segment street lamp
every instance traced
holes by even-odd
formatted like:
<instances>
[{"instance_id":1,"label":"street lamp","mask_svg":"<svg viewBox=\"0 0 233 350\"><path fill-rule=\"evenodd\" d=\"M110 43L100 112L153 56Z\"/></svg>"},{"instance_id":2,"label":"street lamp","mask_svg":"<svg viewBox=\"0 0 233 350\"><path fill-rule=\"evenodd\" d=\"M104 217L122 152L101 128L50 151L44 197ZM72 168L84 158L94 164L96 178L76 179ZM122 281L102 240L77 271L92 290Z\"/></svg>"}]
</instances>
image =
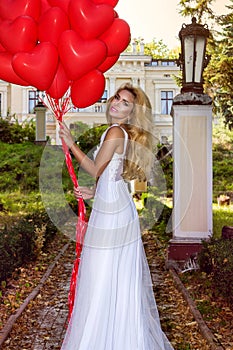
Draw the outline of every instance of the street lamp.
<instances>
[{"instance_id":1,"label":"street lamp","mask_svg":"<svg viewBox=\"0 0 233 350\"><path fill-rule=\"evenodd\" d=\"M188 25L183 24L182 28L179 33L179 37L181 41L181 54L179 59L179 63L183 72L182 81L183 82L182 86L181 93L192 92L199 94L203 94L203 70L207 65L209 61L209 56L206 55L206 47L207 39L209 35L209 31L207 25L198 24L195 17L192 18L192 23Z\"/></svg>"},{"instance_id":2,"label":"street lamp","mask_svg":"<svg viewBox=\"0 0 233 350\"><path fill-rule=\"evenodd\" d=\"M168 250L168 259L177 261L183 264L194 256L202 249L202 241L210 238L212 234L212 101L209 95L203 93L203 71L208 62L209 58L206 54L206 43L209 35L209 31L206 25L197 24L194 17L191 24L182 26L179 35L181 42L181 53L179 61L182 69L183 79L181 93L174 97L172 108L173 126L173 207L172 218L173 236L170 242Z\"/></svg>"}]
</instances>

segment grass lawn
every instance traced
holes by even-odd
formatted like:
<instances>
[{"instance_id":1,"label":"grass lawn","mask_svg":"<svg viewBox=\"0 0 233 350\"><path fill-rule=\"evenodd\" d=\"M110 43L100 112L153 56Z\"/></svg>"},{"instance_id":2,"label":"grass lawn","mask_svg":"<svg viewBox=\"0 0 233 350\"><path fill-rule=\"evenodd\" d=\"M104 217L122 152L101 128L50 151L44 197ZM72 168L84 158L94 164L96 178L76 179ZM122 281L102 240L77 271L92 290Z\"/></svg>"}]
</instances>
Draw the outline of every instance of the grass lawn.
<instances>
[{"instance_id":1,"label":"grass lawn","mask_svg":"<svg viewBox=\"0 0 233 350\"><path fill-rule=\"evenodd\" d=\"M220 208L217 204L213 204L213 235L215 238L219 238L221 237L222 227L226 225L227 226L233 226L233 204L232 204L229 206L220 206Z\"/></svg>"}]
</instances>

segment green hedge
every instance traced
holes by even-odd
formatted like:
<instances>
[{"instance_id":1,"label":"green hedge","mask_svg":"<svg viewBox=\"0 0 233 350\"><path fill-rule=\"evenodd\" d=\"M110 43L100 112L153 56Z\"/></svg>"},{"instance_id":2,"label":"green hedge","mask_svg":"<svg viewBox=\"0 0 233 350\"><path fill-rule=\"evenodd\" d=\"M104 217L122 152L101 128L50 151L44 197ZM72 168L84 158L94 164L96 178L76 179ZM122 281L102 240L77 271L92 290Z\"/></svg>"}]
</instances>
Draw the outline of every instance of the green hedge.
<instances>
[{"instance_id":1,"label":"green hedge","mask_svg":"<svg viewBox=\"0 0 233 350\"><path fill-rule=\"evenodd\" d=\"M15 115L11 116L12 115L8 115L7 118L2 118L0 115L0 140L5 143L12 144L28 142L28 141L33 142L35 139L35 124L32 120L23 122L21 125Z\"/></svg>"},{"instance_id":2,"label":"green hedge","mask_svg":"<svg viewBox=\"0 0 233 350\"><path fill-rule=\"evenodd\" d=\"M8 144L0 141L0 150L1 148L0 157L0 191L3 192L7 190L10 191L20 190L26 192L38 190L38 180L40 161L43 150L43 147L37 146L33 143L27 142L19 144Z\"/></svg>"},{"instance_id":3,"label":"green hedge","mask_svg":"<svg viewBox=\"0 0 233 350\"><path fill-rule=\"evenodd\" d=\"M51 222L46 212L42 211L38 211L20 218L15 224L3 227L0 229L0 281L6 280L6 278L10 276L14 269L36 258L39 253L44 249L45 249L48 243L55 235L57 231L56 227Z\"/></svg>"}]
</instances>

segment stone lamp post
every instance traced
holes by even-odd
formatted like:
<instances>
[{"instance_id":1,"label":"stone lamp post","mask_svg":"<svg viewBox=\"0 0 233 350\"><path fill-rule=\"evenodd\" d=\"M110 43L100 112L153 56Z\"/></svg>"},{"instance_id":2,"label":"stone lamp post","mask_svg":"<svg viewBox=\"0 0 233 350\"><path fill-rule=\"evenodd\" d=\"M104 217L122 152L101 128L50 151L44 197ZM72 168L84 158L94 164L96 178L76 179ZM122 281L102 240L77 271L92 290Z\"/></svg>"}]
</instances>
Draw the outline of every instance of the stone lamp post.
<instances>
[{"instance_id":1,"label":"stone lamp post","mask_svg":"<svg viewBox=\"0 0 233 350\"><path fill-rule=\"evenodd\" d=\"M196 23L196 19L194 17L191 24L187 25L183 25L179 35L181 42L181 53L179 61L182 71L182 86L181 93L174 98L172 107L173 127L173 150L174 166L173 173L174 177L173 184L173 215L172 219L173 231L173 236L169 243L168 254L168 260L173 260L183 263L200 251L202 245L202 241L208 239L212 234L212 105L212 101L210 97L203 93L203 71L208 63L208 58L205 53L206 49L206 44L209 33L207 26Z\"/></svg>"},{"instance_id":2,"label":"stone lamp post","mask_svg":"<svg viewBox=\"0 0 233 350\"><path fill-rule=\"evenodd\" d=\"M38 99L38 102L34 109L36 114L36 136L35 143L38 144L42 144L46 142L46 110L47 110L43 103ZM38 97L39 97L39 91L38 93Z\"/></svg>"}]
</instances>

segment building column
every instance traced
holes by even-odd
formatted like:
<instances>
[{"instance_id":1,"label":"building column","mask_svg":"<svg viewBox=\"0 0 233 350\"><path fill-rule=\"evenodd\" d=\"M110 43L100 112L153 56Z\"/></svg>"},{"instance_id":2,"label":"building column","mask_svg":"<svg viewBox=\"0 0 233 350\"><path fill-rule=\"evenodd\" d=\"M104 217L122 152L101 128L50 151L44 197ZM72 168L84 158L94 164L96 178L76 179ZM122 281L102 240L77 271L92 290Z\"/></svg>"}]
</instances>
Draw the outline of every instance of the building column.
<instances>
[{"instance_id":1,"label":"building column","mask_svg":"<svg viewBox=\"0 0 233 350\"><path fill-rule=\"evenodd\" d=\"M116 81L115 77L113 78L114 77L110 77L109 80L109 94L108 98L114 95L116 91L115 81Z\"/></svg>"},{"instance_id":2,"label":"building column","mask_svg":"<svg viewBox=\"0 0 233 350\"><path fill-rule=\"evenodd\" d=\"M156 80L154 80L152 81L154 89L153 93L154 103L154 109L155 115L160 115L161 113L161 100L159 94L160 93L159 86L157 86L158 84Z\"/></svg>"},{"instance_id":3,"label":"building column","mask_svg":"<svg viewBox=\"0 0 233 350\"><path fill-rule=\"evenodd\" d=\"M145 78L140 78L140 86L145 92Z\"/></svg>"},{"instance_id":4,"label":"building column","mask_svg":"<svg viewBox=\"0 0 233 350\"><path fill-rule=\"evenodd\" d=\"M174 178L173 199L173 237L170 242L168 250L168 259L183 262L189 259L191 255L195 254L200 251L202 245L202 241L211 237L212 233L212 106L203 104L201 105L199 100L199 105L193 104L173 104L173 155L174 163L173 174ZM203 95L204 101L210 99L207 95ZM176 97L173 102L176 103Z\"/></svg>"},{"instance_id":5,"label":"building column","mask_svg":"<svg viewBox=\"0 0 233 350\"><path fill-rule=\"evenodd\" d=\"M6 117L7 115L7 91L4 90L2 93L2 111L0 111L2 116L2 117Z\"/></svg>"},{"instance_id":6,"label":"building column","mask_svg":"<svg viewBox=\"0 0 233 350\"><path fill-rule=\"evenodd\" d=\"M137 87L138 85L138 78L133 77L132 79L131 77L132 83L132 85Z\"/></svg>"}]
</instances>

